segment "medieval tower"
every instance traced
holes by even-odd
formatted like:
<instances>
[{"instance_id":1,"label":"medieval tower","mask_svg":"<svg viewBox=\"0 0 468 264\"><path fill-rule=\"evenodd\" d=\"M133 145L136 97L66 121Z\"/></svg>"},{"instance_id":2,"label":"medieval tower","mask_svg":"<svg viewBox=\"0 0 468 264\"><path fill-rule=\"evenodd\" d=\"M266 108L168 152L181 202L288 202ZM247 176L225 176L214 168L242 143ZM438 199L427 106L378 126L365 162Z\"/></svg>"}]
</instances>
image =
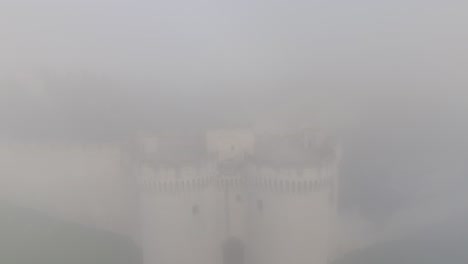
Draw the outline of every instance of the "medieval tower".
<instances>
[{"instance_id":1,"label":"medieval tower","mask_svg":"<svg viewBox=\"0 0 468 264\"><path fill-rule=\"evenodd\" d=\"M249 130L217 130L196 134L173 134L141 137L136 148L137 162L135 167L140 188L141 234L145 264L286 264L327 264L330 253L332 224L336 208L338 159L336 148L330 139L314 131L305 130L277 133L259 133Z\"/></svg>"},{"instance_id":2,"label":"medieval tower","mask_svg":"<svg viewBox=\"0 0 468 264\"><path fill-rule=\"evenodd\" d=\"M248 175L250 200L248 204L249 228L249 244L250 262L257 264L276 264L293 263L298 264L327 263L332 245L331 236L334 213L336 209L337 164L336 150L328 139L310 131L295 131L291 132L262 135L258 136L256 141L255 152Z\"/></svg>"},{"instance_id":3,"label":"medieval tower","mask_svg":"<svg viewBox=\"0 0 468 264\"><path fill-rule=\"evenodd\" d=\"M215 263L216 256L213 255L215 244L215 235L216 215L215 182L217 174L214 159L210 158L205 145L204 135L173 135L167 136L161 135L157 137L144 137L140 143L140 158L137 172L141 193L140 197L141 205L141 235L143 250L143 258L145 263Z\"/></svg>"}]
</instances>

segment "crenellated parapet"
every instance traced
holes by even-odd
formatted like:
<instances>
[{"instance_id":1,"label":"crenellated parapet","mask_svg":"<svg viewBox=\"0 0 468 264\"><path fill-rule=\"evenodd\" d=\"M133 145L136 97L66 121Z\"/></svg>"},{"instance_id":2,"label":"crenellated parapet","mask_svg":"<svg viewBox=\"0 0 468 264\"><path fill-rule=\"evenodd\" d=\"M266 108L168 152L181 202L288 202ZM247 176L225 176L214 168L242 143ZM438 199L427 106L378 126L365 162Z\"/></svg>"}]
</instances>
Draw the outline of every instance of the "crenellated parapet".
<instances>
[{"instance_id":1,"label":"crenellated parapet","mask_svg":"<svg viewBox=\"0 0 468 264\"><path fill-rule=\"evenodd\" d=\"M285 133L267 134L257 134L249 130L213 130L205 134L146 136L139 140L138 152L141 157L138 181L143 190L161 192L169 192L200 191L211 186L223 191L227 187L240 190L247 188L254 188L260 191L267 191L287 193L297 193L318 192L326 189L335 184L334 173L336 169L338 156L336 147L330 139L313 131L297 131Z\"/></svg>"},{"instance_id":2,"label":"crenellated parapet","mask_svg":"<svg viewBox=\"0 0 468 264\"><path fill-rule=\"evenodd\" d=\"M199 192L204 190L211 186L215 183L217 173L216 172L216 168L212 165L204 165L200 166L191 166L174 168L172 167L160 167L154 168L147 166L143 166L138 176L138 184L142 190L153 192L170 193L193 192Z\"/></svg>"},{"instance_id":3,"label":"crenellated parapet","mask_svg":"<svg viewBox=\"0 0 468 264\"><path fill-rule=\"evenodd\" d=\"M231 189L232 190L243 190L246 188L248 180L247 177L243 176L240 176L236 177L217 177L215 181L216 187L219 190L223 190L227 188Z\"/></svg>"},{"instance_id":4,"label":"crenellated parapet","mask_svg":"<svg viewBox=\"0 0 468 264\"><path fill-rule=\"evenodd\" d=\"M329 190L333 183L333 179L326 169L307 168L303 169L280 169L265 167L255 167L250 170L249 186L255 190L258 191L277 193L304 194L325 191Z\"/></svg>"}]
</instances>

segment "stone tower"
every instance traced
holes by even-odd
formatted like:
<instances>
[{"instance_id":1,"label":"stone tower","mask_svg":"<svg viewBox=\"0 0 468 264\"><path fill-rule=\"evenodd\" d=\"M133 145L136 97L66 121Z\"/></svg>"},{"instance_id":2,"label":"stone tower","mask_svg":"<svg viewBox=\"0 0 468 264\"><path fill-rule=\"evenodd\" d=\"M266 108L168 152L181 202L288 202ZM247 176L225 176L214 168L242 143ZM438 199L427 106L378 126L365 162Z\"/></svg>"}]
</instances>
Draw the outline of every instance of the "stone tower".
<instances>
[{"instance_id":1,"label":"stone tower","mask_svg":"<svg viewBox=\"0 0 468 264\"><path fill-rule=\"evenodd\" d=\"M216 210L215 187L216 165L210 157L206 147L204 135L176 135L172 134L153 137L144 137L140 142L140 161L138 173L138 180L140 185L141 236L145 264L217 264L216 257L213 253L216 249L214 227L216 223Z\"/></svg>"},{"instance_id":2,"label":"stone tower","mask_svg":"<svg viewBox=\"0 0 468 264\"><path fill-rule=\"evenodd\" d=\"M330 139L314 131L306 130L272 133L255 133L250 130L213 130L203 134L175 134L141 137L136 152L138 181L140 188L141 221L142 231L141 235L145 264L286 264L327 264L329 256L331 243L331 233L336 209L338 156L335 146Z\"/></svg>"},{"instance_id":3,"label":"stone tower","mask_svg":"<svg viewBox=\"0 0 468 264\"><path fill-rule=\"evenodd\" d=\"M305 130L286 133L269 134L259 135L256 139L255 154L251 163L249 175L249 236L249 257L251 263L260 264L282 264L286 263L303 264L324 264L328 262L332 237L330 233L333 227L336 205L337 167L337 155L335 147L330 140L312 131Z\"/></svg>"}]
</instances>

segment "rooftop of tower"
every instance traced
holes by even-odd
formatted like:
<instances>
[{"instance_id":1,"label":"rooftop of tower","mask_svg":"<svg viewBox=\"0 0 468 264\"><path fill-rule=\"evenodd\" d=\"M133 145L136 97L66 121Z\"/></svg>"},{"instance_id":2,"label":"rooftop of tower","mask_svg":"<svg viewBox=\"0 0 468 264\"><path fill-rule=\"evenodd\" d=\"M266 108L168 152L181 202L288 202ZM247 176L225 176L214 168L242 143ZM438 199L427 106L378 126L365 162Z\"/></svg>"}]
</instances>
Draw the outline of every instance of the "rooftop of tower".
<instances>
[{"instance_id":1,"label":"rooftop of tower","mask_svg":"<svg viewBox=\"0 0 468 264\"><path fill-rule=\"evenodd\" d=\"M172 166L182 166L212 162L220 162L224 163L238 161L267 166L292 167L317 166L334 159L335 147L333 140L329 137L311 130L300 130L278 133L266 133L256 134L250 129L238 129L236 130L214 130L203 133L162 133L154 136L150 135L143 136L139 140L138 154L140 159L155 165Z\"/></svg>"}]
</instances>

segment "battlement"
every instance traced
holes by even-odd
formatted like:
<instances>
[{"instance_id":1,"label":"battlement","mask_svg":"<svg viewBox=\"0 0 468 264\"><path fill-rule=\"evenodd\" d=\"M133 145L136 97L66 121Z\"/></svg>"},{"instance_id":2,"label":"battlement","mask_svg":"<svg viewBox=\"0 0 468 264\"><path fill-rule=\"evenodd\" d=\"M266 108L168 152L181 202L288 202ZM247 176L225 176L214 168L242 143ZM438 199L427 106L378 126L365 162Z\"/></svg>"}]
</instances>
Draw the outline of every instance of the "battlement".
<instances>
[{"instance_id":1,"label":"battlement","mask_svg":"<svg viewBox=\"0 0 468 264\"><path fill-rule=\"evenodd\" d=\"M305 193L316 192L329 189L333 183L334 179L333 171L326 168L314 168L292 169L289 168L279 169L268 167L253 167L248 174L251 175L249 181L249 185L258 191L264 191L284 193Z\"/></svg>"},{"instance_id":2,"label":"battlement","mask_svg":"<svg viewBox=\"0 0 468 264\"><path fill-rule=\"evenodd\" d=\"M332 181L329 170L336 165L337 151L330 138L324 136L316 131L304 130L275 133L256 134L252 131L247 129L236 130L212 130L205 133L193 134L176 133L172 134L162 134L155 136L148 135L140 138L138 147L141 165L138 182L142 190L152 190L158 192L178 192L202 190L212 185L221 190L227 187L235 189L248 188L252 187L259 190L279 192L313 192L326 189Z\"/></svg>"},{"instance_id":3,"label":"battlement","mask_svg":"<svg viewBox=\"0 0 468 264\"><path fill-rule=\"evenodd\" d=\"M199 167L191 166L175 168L169 167L152 168L145 165L141 170L138 179L138 184L142 190L161 192L181 192L200 191L205 189L213 184L216 175L216 171L214 167L209 165L205 165Z\"/></svg>"}]
</instances>

